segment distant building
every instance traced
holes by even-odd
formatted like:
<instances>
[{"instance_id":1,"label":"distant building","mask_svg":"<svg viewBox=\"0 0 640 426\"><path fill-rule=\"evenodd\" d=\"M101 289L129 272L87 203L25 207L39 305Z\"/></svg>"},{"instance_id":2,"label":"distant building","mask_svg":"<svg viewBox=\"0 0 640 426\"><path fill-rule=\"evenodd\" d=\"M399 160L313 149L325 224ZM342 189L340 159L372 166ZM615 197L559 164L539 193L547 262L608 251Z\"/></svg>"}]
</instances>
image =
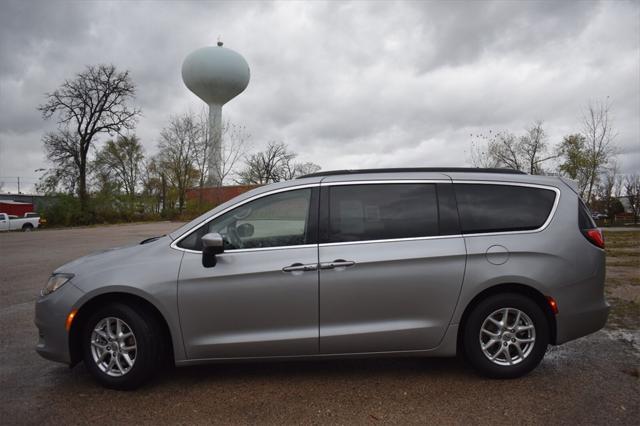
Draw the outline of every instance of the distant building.
<instances>
[{"instance_id":1,"label":"distant building","mask_svg":"<svg viewBox=\"0 0 640 426\"><path fill-rule=\"evenodd\" d=\"M21 217L26 214L34 211L34 205L31 203L12 201L14 200L0 200L0 213L5 213L9 215L15 215Z\"/></svg>"},{"instance_id":2,"label":"distant building","mask_svg":"<svg viewBox=\"0 0 640 426\"><path fill-rule=\"evenodd\" d=\"M36 212L40 212L42 210L53 201L52 197L46 195L24 194L22 193L18 194L6 193L2 193L0 196L0 201L11 201L25 203L32 203Z\"/></svg>"},{"instance_id":3,"label":"distant building","mask_svg":"<svg viewBox=\"0 0 640 426\"><path fill-rule=\"evenodd\" d=\"M197 201L201 198L204 203L214 206L221 204L241 194L259 186L260 185L232 185L228 186L215 187L193 188L187 190L186 197L187 201Z\"/></svg>"}]
</instances>

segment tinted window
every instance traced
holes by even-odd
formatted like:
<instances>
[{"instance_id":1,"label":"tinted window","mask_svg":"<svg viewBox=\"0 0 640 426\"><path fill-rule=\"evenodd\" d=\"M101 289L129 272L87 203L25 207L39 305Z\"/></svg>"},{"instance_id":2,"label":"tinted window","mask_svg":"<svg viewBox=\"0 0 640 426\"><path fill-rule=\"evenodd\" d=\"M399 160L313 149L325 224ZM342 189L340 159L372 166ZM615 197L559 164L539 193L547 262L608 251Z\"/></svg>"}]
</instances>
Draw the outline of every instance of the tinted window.
<instances>
[{"instance_id":1,"label":"tinted window","mask_svg":"<svg viewBox=\"0 0 640 426\"><path fill-rule=\"evenodd\" d=\"M261 198L238 207L220 216L196 230L178 244L179 247L195 250L202 250L201 236L211 232L220 233L224 240L225 250L230 250L246 248L259 248L307 244L309 208L311 193L311 189L302 189L279 193Z\"/></svg>"},{"instance_id":2,"label":"tinted window","mask_svg":"<svg viewBox=\"0 0 640 426\"><path fill-rule=\"evenodd\" d=\"M590 211L583 201L579 199L579 226L581 230L592 229L597 227L593 219Z\"/></svg>"},{"instance_id":3,"label":"tinted window","mask_svg":"<svg viewBox=\"0 0 640 426\"><path fill-rule=\"evenodd\" d=\"M454 184L463 233L475 233L509 231L530 230L536 229L542 226L550 214L556 195L554 191L543 189L519 186L478 184Z\"/></svg>"},{"instance_id":4,"label":"tinted window","mask_svg":"<svg viewBox=\"0 0 640 426\"><path fill-rule=\"evenodd\" d=\"M340 242L402 238L438 235L438 212L435 185L431 184L371 184L367 185L341 185L329 187L329 242Z\"/></svg>"}]
</instances>

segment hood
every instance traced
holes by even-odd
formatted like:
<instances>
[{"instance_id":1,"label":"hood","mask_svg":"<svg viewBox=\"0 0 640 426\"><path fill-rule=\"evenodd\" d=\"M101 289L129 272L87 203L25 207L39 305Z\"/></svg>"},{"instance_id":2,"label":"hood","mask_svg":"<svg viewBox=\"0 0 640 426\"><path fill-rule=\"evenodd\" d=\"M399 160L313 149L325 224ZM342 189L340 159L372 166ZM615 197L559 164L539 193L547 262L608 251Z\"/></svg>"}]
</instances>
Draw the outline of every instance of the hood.
<instances>
[{"instance_id":1,"label":"hood","mask_svg":"<svg viewBox=\"0 0 640 426\"><path fill-rule=\"evenodd\" d=\"M143 255L152 250L156 250L161 247L169 247L172 240L167 236L163 236L145 243L119 247L96 251L67 263L57 268L53 273L73 273L77 279L98 272L103 273L111 269L119 269L126 265L135 264Z\"/></svg>"}]
</instances>

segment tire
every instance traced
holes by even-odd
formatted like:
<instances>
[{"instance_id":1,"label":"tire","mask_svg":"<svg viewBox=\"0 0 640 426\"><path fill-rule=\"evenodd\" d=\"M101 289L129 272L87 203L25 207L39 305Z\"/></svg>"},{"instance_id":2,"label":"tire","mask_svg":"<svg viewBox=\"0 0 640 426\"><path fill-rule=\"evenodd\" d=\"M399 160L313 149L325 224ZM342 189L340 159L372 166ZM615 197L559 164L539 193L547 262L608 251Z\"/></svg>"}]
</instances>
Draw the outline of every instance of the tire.
<instances>
[{"instance_id":1,"label":"tire","mask_svg":"<svg viewBox=\"0 0 640 426\"><path fill-rule=\"evenodd\" d=\"M82 350L85 366L96 380L105 387L122 390L131 390L139 387L147 381L163 366L166 353L162 329L154 315L146 310L123 303L112 303L100 308L86 320L83 326L82 339ZM114 338L119 326L124 337L120 339ZM130 331L133 336L128 336Z\"/></svg>"},{"instance_id":2,"label":"tire","mask_svg":"<svg viewBox=\"0 0 640 426\"><path fill-rule=\"evenodd\" d=\"M22 231L25 232L29 232L33 231L33 225L29 224L24 224L22 227Z\"/></svg>"},{"instance_id":3,"label":"tire","mask_svg":"<svg viewBox=\"0 0 640 426\"><path fill-rule=\"evenodd\" d=\"M462 337L463 351L465 358L478 373L489 378L508 379L524 376L537 367L543 358L550 340L548 322L542 309L531 298L515 293L506 293L490 296L478 303L470 313L465 322ZM507 315L506 327L500 326L504 321L505 311ZM518 324L516 329L516 319Z\"/></svg>"}]
</instances>

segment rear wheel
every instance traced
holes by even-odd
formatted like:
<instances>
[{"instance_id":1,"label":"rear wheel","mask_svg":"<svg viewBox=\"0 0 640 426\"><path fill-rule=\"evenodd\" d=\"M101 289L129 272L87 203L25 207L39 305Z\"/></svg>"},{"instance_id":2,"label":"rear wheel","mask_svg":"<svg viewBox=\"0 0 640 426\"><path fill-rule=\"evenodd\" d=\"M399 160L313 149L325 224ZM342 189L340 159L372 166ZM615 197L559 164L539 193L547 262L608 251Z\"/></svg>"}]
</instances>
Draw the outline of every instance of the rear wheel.
<instances>
[{"instance_id":1,"label":"rear wheel","mask_svg":"<svg viewBox=\"0 0 640 426\"><path fill-rule=\"evenodd\" d=\"M22 226L22 231L25 232L31 232L33 229L33 225L28 223Z\"/></svg>"},{"instance_id":2,"label":"rear wheel","mask_svg":"<svg viewBox=\"0 0 640 426\"><path fill-rule=\"evenodd\" d=\"M532 300L515 292L490 296L474 307L464 324L463 345L465 357L476 370L483 375L494 378L513 378L522 376L530 372L541 362L549 343L549 328L543 310Z\"/></svg>"},{"instance_id":3,"label":"rear wheel","mask_svg":"<svg viewBox=\"0 0 640 426\"><path fill-rule=\"evenodd\" d=\"M113 303L101 308L90 317L84 325L82 336L83 357L86 367L98 382L107 387L117 389L133 389L139 387L153 375L162 364L164 353L163 349L161 328L154 316L145 310L137 309L122 303Z\"/></svg>"}]
</instances>

